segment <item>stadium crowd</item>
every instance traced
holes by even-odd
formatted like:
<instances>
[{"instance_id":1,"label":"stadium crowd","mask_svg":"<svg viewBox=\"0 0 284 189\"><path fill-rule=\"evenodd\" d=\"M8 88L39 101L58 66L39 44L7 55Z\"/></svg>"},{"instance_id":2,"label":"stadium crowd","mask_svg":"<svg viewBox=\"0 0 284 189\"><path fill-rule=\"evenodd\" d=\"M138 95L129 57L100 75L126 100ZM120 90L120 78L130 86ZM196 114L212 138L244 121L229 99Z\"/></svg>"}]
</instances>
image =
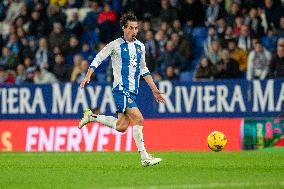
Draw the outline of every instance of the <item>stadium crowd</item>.
<instances>
[{"instance_id":1,"label":"stadium crowd","mask_svg":"<svg viewBox=\"0 0 284 189\"><path fill-rule=\"evenodd\" d=\"M92 0L2 0L0 4L0 45L1 49L0 66L0 84L48 83L61 82L81 82L85 75L91 62L99 50L112 40L122 35L119 24L119 18L122 12L132 10L138 17L140 30L138 39L145 43L146 51L146 61L149 69L152 73L155 80L178 80L182 81L243 78L248 80L284 77L284 4L279 0L175 0L145 0L141 1L131 0ZM94 81L112 81L111 59L106 59L95 72Z\"/></svg>"}]
</instances>

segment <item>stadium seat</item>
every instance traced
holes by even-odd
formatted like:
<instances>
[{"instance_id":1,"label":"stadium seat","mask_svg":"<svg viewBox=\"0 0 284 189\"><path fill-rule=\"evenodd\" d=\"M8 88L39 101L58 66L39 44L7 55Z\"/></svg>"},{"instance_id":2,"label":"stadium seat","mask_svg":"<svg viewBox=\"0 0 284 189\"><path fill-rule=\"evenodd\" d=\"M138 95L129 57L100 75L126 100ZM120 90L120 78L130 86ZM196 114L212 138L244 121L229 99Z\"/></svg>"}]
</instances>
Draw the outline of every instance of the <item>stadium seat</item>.
<instances>
[{"instance_id":1,"label":"stadium seat","mask_svg":"<svg viewBox=\"0 0 284 189\"><path fill-rule=\"evenodd\" d=\"M192 70L193 71L189 71L181 72L180 75L179 80L182 82L186 82L194 80L193 79L194 71Z\"/></svg>"},{"instance_id":2,"label":"stadium seat","mask_svg":"<svg viewBox=\"0 0 284 189\"><path fill-rule=\"evenodd\" d=\"M93 10L90 8L80 8L79 11L78 15L79 17L79 21L81 21L82 22L85 18L88 13L89 12Z\"/></svg>"},{"instance_id":3,"label":"stadium seat","mask_svg":"<svg viewBox=\"0 0 284 189\"><path fill-rule=\"evenodd\" d=\"M193 29L192 33L192 37L195 38L206 38L208 34L207 28L205 27L197 27Z\"/></svg>"},{"instance_id":4,"label":"stadium seat","mask_svg":"<svg viewBox=\"0 0 284 189\"><path fill-rule=\"evenodd\" d=\"M192 70L195 70L196 66L200 63L200 58L197 58L192 61L192 65L191 66Z\"/></svg>"},{"instance_id":5,"label":"stadium seat","mask_svg":"<svg viewBox=\"0 0 284 189\"><path fill-rule=\"evenodd\" d=\"M104 73L96 73L96 77L98 82L105 82L106 80L106 74Z\"/></svg>"},{"instance_id":6,"label":"stadium seat","mask_svg":"<svg viewBox=\"0 0 284 189\"><path fill-rule=\"evenodd\" d=\"M83 32L81 36L80 43L81 41L81 44L86 42L87 43L92 47L99 44L99 38L97 33L95 32L97 31L86 31L88 32Z\"/></svg>"}]
</instances>

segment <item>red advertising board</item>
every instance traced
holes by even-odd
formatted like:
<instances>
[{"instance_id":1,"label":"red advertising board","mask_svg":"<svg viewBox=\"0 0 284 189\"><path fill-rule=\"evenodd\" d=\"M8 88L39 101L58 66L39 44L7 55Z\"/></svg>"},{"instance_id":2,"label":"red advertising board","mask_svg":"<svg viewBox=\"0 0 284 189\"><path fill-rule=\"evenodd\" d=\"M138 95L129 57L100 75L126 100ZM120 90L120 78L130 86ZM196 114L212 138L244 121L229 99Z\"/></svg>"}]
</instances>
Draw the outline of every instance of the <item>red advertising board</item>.
<instances>
[{"instance_id":1,"label":"red advertising board","mask_svg":"<svg viewBox=\"0 0 284 189\"><path fill-rule=\"evenodd\" d=\"M132 126L124 133L120 133L97 123L92 123L80 130L77 128L78 120L32 120L16 121L0 120L0 151L136 151L136 147L132 137ZM216 130L225 133L228 139L228 143L225 150L230 151L238 151L241 149L240 130L242 119L149 119L144 121L144 127L143 131L146 148L152 151L187 151L191 150L198 151L208 151L206 139L209 133Z\"/></svg>"}]
</instances>

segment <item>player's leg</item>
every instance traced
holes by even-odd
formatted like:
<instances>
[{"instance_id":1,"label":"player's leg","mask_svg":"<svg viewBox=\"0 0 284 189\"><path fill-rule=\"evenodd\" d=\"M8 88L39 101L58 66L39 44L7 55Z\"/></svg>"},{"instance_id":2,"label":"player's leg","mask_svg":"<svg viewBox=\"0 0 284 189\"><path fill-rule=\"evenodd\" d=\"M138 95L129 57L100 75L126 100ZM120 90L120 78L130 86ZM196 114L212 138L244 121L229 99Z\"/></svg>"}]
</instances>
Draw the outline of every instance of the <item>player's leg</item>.
<instances>
[{"instance_id":1,"label":"player's leg","mask_svg":"<svg viewBox=\"0 0 284 189\"><path fill-rule=\"evenodd\" d=\"M118 113L118 118L116 123L116 127L115 129L120 132L125 132L127 129L130 123L130 119L129 119L128 115L127 115L123 113Z\"/></svg>"},{"instance_id":2,"label":"player's leg","mask_svg":"<svg viewBox=\"0 0 284 189\"><path fill-rule=\"evenodd\" d=\"M106 126L118 130L116 131L124 132L128 128L130 121L127 115L126 115L122 113L118 113L118 119L112 116L108 116L104 115L95 114L89 109L88 109L84 111L84 115L79 124L79 128L81 128L85 125L91 122L98 122L105 125Z\"/></svg>"},{"instance_id":3,"label":"player's leg","mask_svg":"<svg viewBox=\"0 0 284 189\"><path fill-rule=\"evenodd\" d=\"M119 124L119 129L122 131L124 128L125 127L121 125L125 125L127 121L127 116L126 118L123 114L125 111L127 104L126 97L122 91L113 90L113 95L117 110L118 115L118 119L112 116L108 116L95 114L94 115L92 111L88 109L88 110L84 112L84 115L79 124L79 128L81 128L85 125L90 122L98 122L104 124L104 125L114 129L116 129L117 121ZM128 124L126 128L128 127L129 123Z\"/></svg>"},{"instance_id":4,"label":"player's leg","mask_svg":"<svg viewBox=\"0 0 284 189\"><path fill-rule=\"evenodd\" d=\"M161 160L161 158L155 158L148 154L145 148L144 141L143 133L142 131L143 127L143 123L144 119L138 107L134 107L130 108L127 108L126 110L126 114L134 124L133 129L133 137L135 141L136 145L141 157L141 162L143 166L153 165L158 164Z\"/></svg>"},{"instance_id":5,"label":"player's leg","mask_svg":"<svg viewBox=\"0 0 284 189\"><path fill-rule=\"evenodd\" d=\"M112 116L107 116L103 115L95 114L89 109L86 109L84 112L83 117L80 122L78 128L80 129L87 124L91 122L98 122L103 124L111 128L114 128L115 130L117 120L118 119Z\"/></svg>"}]
</instances>

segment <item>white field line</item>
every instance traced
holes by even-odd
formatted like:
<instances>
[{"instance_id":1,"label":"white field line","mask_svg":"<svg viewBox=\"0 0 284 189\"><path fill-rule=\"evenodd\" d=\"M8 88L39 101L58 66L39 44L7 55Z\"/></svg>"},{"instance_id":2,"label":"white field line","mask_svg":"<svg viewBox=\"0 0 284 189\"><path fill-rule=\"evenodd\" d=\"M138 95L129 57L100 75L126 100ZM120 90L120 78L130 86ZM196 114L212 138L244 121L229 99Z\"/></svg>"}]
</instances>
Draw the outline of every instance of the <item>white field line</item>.
<instances>
[{"instance_id":1,"label":"white field line","mask_svg":"<svg viewBox=\"0 0 284 189\"><path fill-rule=\"evenodd\" d=\"M284 182L273 183L263 182L255 183L243 182L240 182L236 183L214 183L194 184L189 184L175 185L171 185L151 186L138 186L130 187L132 186L118 187L109 187L106 189L192 189L211 188L221 188L232 187L236 188L251 187L263 187L268 186L266 187L273 186L278 186L282 188L283 187L284 189ZM99 187L95 187L93 188L87 188L90 189L100 189Z\"/></svg>"}]
</instances>

